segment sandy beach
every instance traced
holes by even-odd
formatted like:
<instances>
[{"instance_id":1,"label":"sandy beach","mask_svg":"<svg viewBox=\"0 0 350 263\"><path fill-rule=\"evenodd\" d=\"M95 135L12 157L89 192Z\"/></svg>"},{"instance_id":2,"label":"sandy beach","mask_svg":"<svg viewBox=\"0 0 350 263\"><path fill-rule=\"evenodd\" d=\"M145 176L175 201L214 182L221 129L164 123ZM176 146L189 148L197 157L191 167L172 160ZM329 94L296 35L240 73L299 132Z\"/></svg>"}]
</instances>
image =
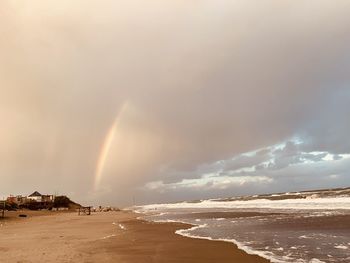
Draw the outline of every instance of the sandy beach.
<instances>
[{"instance_id":1,"label":"sandy beach","mask_svg":"<svg viewBox=\"0 0 350 263\"><path fill-rule=\"evenodd\" d=\"M0 220L0 262L18 263L41 262L154 262L229 262L249 263L268 262L260 257L249 255L239 249L232 244L222 242L193 239L180 236L173 233L178 229L182 229L190 226L174 223L152 223L136 219L137 215L132 212L117 212L95 213L90 216L79 216L75 213L55 213L35 212L29 213L27 218L15 218L16 214L12 214L12 220Z\"/></svg>"}]
</instances>

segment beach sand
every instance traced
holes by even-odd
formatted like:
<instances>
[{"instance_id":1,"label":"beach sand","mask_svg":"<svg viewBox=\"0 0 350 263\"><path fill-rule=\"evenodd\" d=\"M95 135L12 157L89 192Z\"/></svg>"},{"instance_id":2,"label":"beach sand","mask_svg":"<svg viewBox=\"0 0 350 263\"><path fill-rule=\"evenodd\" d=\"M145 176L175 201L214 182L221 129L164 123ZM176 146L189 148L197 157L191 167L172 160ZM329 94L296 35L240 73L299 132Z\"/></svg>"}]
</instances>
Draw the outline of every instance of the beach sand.
<instances>
[{"instance_id":1,"label":"beach sand","mask_svg":"<svg viewBox=\"0 0 350 263\"><path fill-rule=\"evenodd\" d=\"M178 229L182 229L191 226L175 223L152 223L136 219L136 214L129 212L123 211L118 212L94 213L90 216L78 216L77 213L29 212L27 218L18 218L16 213L12 214L12 220L0 220L0 262L18 263L41 262L83 262L87 263L100 262L124 262L128 263L159 262L201 262L260 263L269 262L257 256L247 254L232 244L224 242L195 239L180 236L173 233Z\"/></svg>"}]
</instances>

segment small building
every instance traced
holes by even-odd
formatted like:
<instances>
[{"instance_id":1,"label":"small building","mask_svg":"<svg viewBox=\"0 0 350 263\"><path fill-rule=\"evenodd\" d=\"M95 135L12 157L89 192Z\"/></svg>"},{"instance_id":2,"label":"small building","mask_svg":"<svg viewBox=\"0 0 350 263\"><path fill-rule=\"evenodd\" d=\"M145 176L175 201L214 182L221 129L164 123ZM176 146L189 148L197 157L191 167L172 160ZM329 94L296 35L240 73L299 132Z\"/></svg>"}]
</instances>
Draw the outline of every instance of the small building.
<instances>
[{"instance_id":1,"label":"small building","mask_svg":"<svg viewBox=\"0 0 350 263\"><path fill-rule=\"evenodd\" d=\"M35 191L35 192L28 196L27 199L27 200L39 202L46 203L54 202L55 196L53 195L43 195L41 194L37 191Z\"/></svg>"},{"instance_id":2,"label":"small building","mask_svg":"<svg viewBox=\"0 0 350 263\"><path fill-rule=\"evenodd\" d=\"M12 195L8 196L10 197L7 197L6 201L9 203L13 203L11 204L18 203L15 201L17 201L16 197Z\"/></svg>"},{"instance_id":3,"label":"small building","mask_svg":"<svg viewBox=\"0 0 350 263\"><path fill-rule=\"evenodd\" d=\"M42 195L42 202L53 202L54 200L54 195Z\"/></svg>"},{"instance_id":4,"label":"small building","mask_svg":"<svg viewBox=\"0 0 350 263\"><path fill-rule=\"evenodd\" d=\"M22 205L28 202L28 198L26 196L18 195L16 197L16 202L18 205Z\"/></svg>"},{"instance_id":5,"label":"small building","mask_svg":"<svg viewBox=\"0 0 350 263\"><path fill-rule=\"evenodd\" d=\"M15 204L19 205L24 204L27 202L27 197L20 195L15 196L11 195L10 196L6 198L8 199L6 201L11 204Z\"/></svg>"},{"instance_id":6,"label":"small building","mask_svg":"<svg viewBox=\"0 0 350 263\"><path fill-rule=\"evenodd\" d=\"M28 196L27 198L30 200L38 202L42 202L42 194L41 194L37 191L35 191L35 192Z\"/></svg>"}]
</instances>

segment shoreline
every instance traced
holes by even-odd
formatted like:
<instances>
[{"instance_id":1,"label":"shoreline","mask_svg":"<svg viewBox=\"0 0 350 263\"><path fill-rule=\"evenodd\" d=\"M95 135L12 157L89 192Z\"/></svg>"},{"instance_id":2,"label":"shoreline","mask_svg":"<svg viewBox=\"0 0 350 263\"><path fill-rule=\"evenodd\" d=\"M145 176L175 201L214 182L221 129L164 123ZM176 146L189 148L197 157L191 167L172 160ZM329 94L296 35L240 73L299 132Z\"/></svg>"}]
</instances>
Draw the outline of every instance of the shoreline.
<instances>
[{"instance_id":1,"label":"shoreline","mask_svg":"<svg viewBox=\"0 0 350 263\"><path fill-rule=\"evenodd\" d=\"M189 234L184 233L182 232L191 231L192 229L196 229L207 226L205 225L199 225L191 224L192 227L181 229L176 230L175 233L178 235L189 238L196 239L205 240L215 242L225 242L235 246L239 250L243 251L249 255L252 255L257 256L263 259L267 260L267 262L273 262L272 259L267 256L262 252L257 251L253 251L251 248L247 247L236 240L234 239L216 239L209 237L200 236L196 236ZM187 225L186 223L182 223L182 224Z\"/></svg>"},{"instance_id":2,"label":"shoreline","mask_svg":"<svg viewBox=\"0 0 350 263\"><path fill-rule=\"evenodd\" d=\"M177 229L174 233L183 237L194 239L211 241L212 242L223 242L228 243L232 245L236 248L244 252L249 255L257 256L264 259L268 262L279 262L272 258L268 255L261 251L257 251L250 248L244 245L238 241L234 239L217 238L213 238L206 236L202 236L194 235L185 232L198 229L208 226L206 224L190 223L179 220L153 220L155 221L143 219L141 215L135 219L142 220L148 222L158 223L171 224L182 224L183 228ZM262 215L258 212L238 213L237 212L231 213L224 213L229 214L233 214L237 217L241 216L245 216L248 214L253 215L251 214ZM195 213L204 216L202 215L211 214L210 218L214 217L212 213ZM264 215L272 215L276 214L277 215L281 213L264 213ZM219 214L218 218L220 218L221 212L215 212L215 214Z\"/></svg>"},{"instance_id":3,"label":"shoreline","mask_svg":"<svg viewBox=\"0 0 350 263\"><path fill-rule=\"evenodd\" d=\"M123 262L127 263L146 262L196 262L207 263L211 262L236 263L264 263L271 262L256 255L249 255L232 243L221 241L212 241L181 236L174 232L193 227L191 225L179 223L159 223L136 219L140 215L129 211L109 212L95 213L90 216L79 216L74 213L47 213L52 216L33 216L19 220L8 220L6 224L0 228L0 245L1 259L5 258L7 263L18 262L84 262L88 263L97 262Z\"/></svg>"}]
</instances>

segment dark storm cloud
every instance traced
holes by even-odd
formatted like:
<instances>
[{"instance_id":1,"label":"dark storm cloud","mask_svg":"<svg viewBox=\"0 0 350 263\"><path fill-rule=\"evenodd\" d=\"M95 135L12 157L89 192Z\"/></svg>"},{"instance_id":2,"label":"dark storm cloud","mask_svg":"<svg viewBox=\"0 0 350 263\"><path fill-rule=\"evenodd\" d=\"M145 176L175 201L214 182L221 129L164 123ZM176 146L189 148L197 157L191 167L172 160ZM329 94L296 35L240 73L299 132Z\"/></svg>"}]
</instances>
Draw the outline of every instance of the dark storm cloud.
<instances>
[{"instance_id":1,"label":"dark storm cloud","mask_svg":"<svg viewBox=\"0 0 350 263\"><path fill-rule=\"evenodd\" d=\"M271 189L263 173L270 146L297 137L303 141L302 145L291 145L276 153L274 166L275 172L304 164L306 159L320 163L324 155L305 155L317 151L338 154L350 153L350 145L348 140L350 104L349 82L350 6L348 1L319 1L315 2L275 1L146 1L140 0L122 1L37 1L29 3L1 2L0 15L0 114L2 125L0 140L1 174L3 180L1 193L29 192L34 190L67 192L75 198L88 202L130 203L133 194L139 194L144 202L177 199L185 197L191 198L191 192L171 191L159 195L153 191L139 190L150 182L177 183L187 179L199 179L204 174L218 175L226 169L233 170L253 165L262 173L256 182L246 179L246 184L240 192L257 192ZM117 123L100 182L95 188L96 168L106 136L113 123ZM205 196L227 194L229 190L216 191L213 185ZM266 149L253 157L245 157L241 153ZM288 189L289 182L279 183L278 177L274 177L274 183ZM232 160L224 164L219 160ZM227 181L235 186L237 181Z\"/></svg>"},{"instance_id":2,"label":"dark storm cloud","mask_svg":"<svg viewBox=\"0 0 350 263\"><path fill-rule=\"evenodd\" d=\"M320 112L303 127L302 132L305 136L307 143L305 146L305 151L330 151L335 154L348 153L350 152L350 142L346 139L347 135L347 132L350 128L350 124L348 116L350 116L350 92L349 83L347 82L340 81L340 83L334 82L334 86L340 85L343 88L339 89L335 88L333 93L329 95L327 102L328 103L320 104L316 111Z\"/></svg>"}]
</instances>

